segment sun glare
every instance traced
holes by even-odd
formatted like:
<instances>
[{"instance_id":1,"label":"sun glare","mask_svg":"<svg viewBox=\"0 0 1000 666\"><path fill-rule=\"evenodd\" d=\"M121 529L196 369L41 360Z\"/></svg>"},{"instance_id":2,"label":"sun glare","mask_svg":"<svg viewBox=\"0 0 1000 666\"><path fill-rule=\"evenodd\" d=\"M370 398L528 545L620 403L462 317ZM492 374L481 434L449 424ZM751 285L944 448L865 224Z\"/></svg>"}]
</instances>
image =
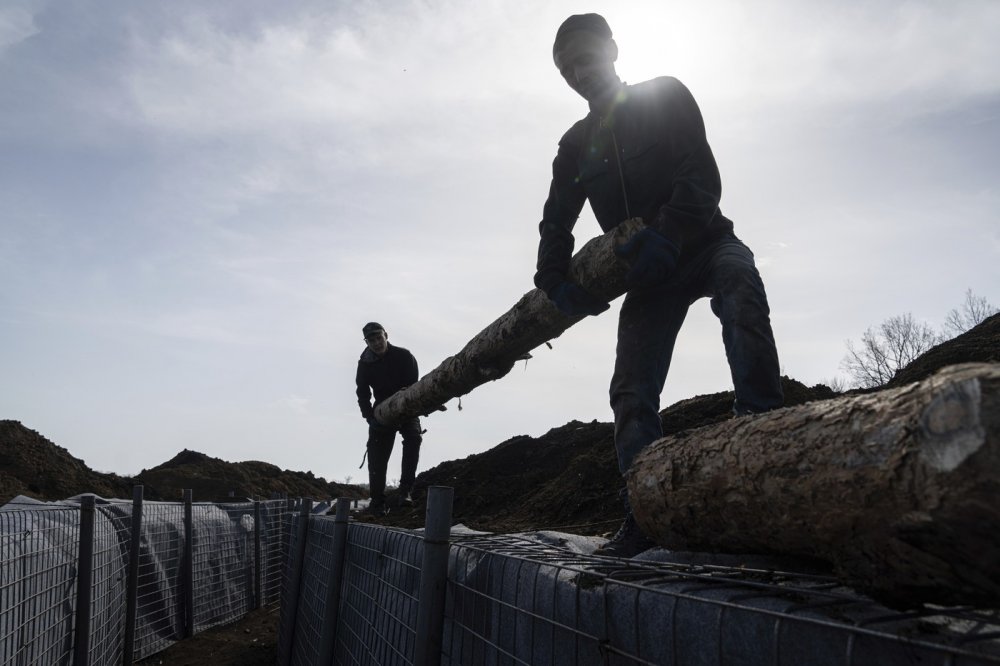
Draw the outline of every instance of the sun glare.
<instances>
[{"instance_id":1,"label":"sun glare","mask_svg":"<svg viewBox=\"0 0 1000 666\"><path fill-rule=\"evenodd\" d=\"M745 57L745 36L741 34L740 25L746 23L746 10L736 3L712 3L711 7L702 3L692 6L659 2L644 2L618 6L606 11L605 15L612 27L619 47L618 73L628 83L637 83L654 77L667 75L677 77L690 87L700 89L709 86L740 86L740 58Z\"/></svg>"}]
</instances>

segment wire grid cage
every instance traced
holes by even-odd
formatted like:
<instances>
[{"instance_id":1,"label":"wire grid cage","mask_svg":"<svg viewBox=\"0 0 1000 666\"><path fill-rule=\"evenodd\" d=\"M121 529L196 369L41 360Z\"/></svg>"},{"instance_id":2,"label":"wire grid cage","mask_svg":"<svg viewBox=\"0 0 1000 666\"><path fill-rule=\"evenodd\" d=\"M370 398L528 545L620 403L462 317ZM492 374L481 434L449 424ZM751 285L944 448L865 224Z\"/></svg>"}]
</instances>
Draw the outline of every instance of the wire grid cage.
<instances>
[{"instance_id":1,"label":"wire grid cage","mask_svg":"<svg viewBox=\"0 0 1000 666\"><path fill-rule=\"evenodd\" d=\"M89 663L94 664L115 664L120 662L123 647L126 613L126 572L128 561L127 547L130 540L131 516L124 519L118 509L119 503L114 501L95 506L95 515L93 541L91 595L91 620L89 638Z\"/></svg>"},{"instance_id":2,"label":"wire grid cage","mask_svg":"<svg viewBox=\"0 0 1000 666\"><path fill-rule=\"evenodd\" d=\"M183 603L181 585L181 563L184 553L185 529L183 504L166 502L145 502L143 506L143 513L136 599L136 618L133 654L137 660L167 648L183 636Z\"/></svg>"},{"instance_id":3,"label":"wire grid cage","mask_svg":"<svg viewBox=\"0 0 1000 666\"><path fill-rule=\"evenodd\" d=\"M423 539L410 532L351 522L349 526L341 592L341 599L334 655L334 663L379 664L412 664L414 659L418 599L423 551Z\"/></svg>"},{"instance_id":4,"label":"wire grid cage","mask_svg":"<svg viewBox=\"0 0 1000 666\"><path fill-rule=\"evenodd\" d=\"M261 560L260 565L262 606L272 606L280 602L283 578L289 551L289 540L291 531L292 505L285 499L260 502L261 525L256 527L261 531Z\"/></svg>"},{"instance_id":5,"label":"wire grid cage","mask_svg":"<svg viewBox=\"0 0 1000 666\"><path fill-rule=\"evenodd\" d=\"M194 580L193 587L194 631L199 632L214 626L231 622L245 615L252 608L254 583L254 503L234 504L197 504L192 507L192 521L201 528L194 529L192 551Z\"/></svg>"},{"instance_id":6,"label":"wire grid cage","mask_svg":"<svg viewBox=\"0 0 1000 666\"><path fill-rule=\"evenodd\" d=\"M70 507L45 507L43 512L33 505L30 510L10 509L0 511L0 664L28 664L69 663L73 653L72 641L79 537L79 509Z\"/></svg>"},{"instance_id":7,"label":"wire grid cage","mask_svg":"<svg viewBox=\"0 0 1000 666\"><path fill-rule=\"evenodd\" d=\"M341 583L336 601L331 599L329 585L333 557L335 521L330 517L310 516L302 563L289 561L283 592L279 644L293 644L287 663L293 665L311 665L321 663L320 648L327 633L334 631L333 663L370 664L412 664L415 644L415 632L422 552L422 539L410 532L351 522L348 528ZM292 517L290 553L298 551L301 532L297 528L300 514ZM338 613L335 627L327 622L334 607ZM294 621L284 614L294 610ZM297 571L301 574L300 581L293 580Z\"/></svg>"},{"instance_id":8,"label":"wire grid cage","mask_svg":"<svg viewBox=\"0 0 1000 666\"><path fill-rule=\"evenodd\" d=\"M304 554L295 624L295 648L292 653L290 663L294 665L303 664L310 665L319 663L319 654L324 632L333 628L324 626L325 610L329 592L329 584L332 574L330 566L333 560L333 521L311 519L309 529L309 534Z\"/></svg>"},{"instance_id":9,"label":"wire grid cage","mask_svg":"<svg viewBox=\"0 0 1000 666\"><path fill-rule=\"evenodd\" d=\"M252 502L228 504L192 504L192 555L194 632L237 620L254 608L255 571L279 570L286 556L287 535L281 530L288 513L287 500L260 502L261 526L255 519L255 508ZM138 660L159 652L183 638L185 633L185 615L182 570L185 541L184 504L169 502L145 502L143 506L143 514L138 571L137 606L133 656ZM260 563L256 561L255 532L261 528ZM270 595L277 598L279 586L275 586ZM125 543L130 543L130 535L125 535Z\"/></svg>"},{"instance_id":10,"label":"wire grid cage","mask_svg":"<svg viewBox=\"0 0 1000 666\"><path fill-rule=\"evenodd\" d=\"M26 500L20 504L6 504L0 511L0 665L68 663L74 658L82 509L72 501L53 503ZM254 503L192 505L194 631L239 619L255 606L256 575L280 570L287 557L287 519L290 509L286 499L259 503L260 522L254 519L258 509ZM185 635L184 581L185 513L183 503L147 502L143 505L140 532L133 659L142 659L170 646ZM101 499L94 509L88 657L90 664L120 664L126 640L127 582L133 530L133 502ZM272 604L278 597L280 584L259 582Z\"/></svg>"},{"instance_id":11,"label":"wire grid cage","mask_svg":"<svg viewBox=\"0 0 1000 666\"><path fill-rule=\"evenodd\" d=\"M295 614L293 619L291 611L297 609L298 582L295 576L302 573L301 566L311 561L297 562L294 554L298 552L303 534L300 533L299 527L301 516L291 512L288 518L288 544L289 556L282 570L282 580L280 588L280 616L278 636L278 645L282 646L296 641L296 627L300 613ZM307 545L310 539L307 532L305 537ZM279 661L283 655L279 654Z\"/></svg>"},{"instance_id":12,"label":"wire grid cage","mask_svg":"<svg viewBox=\"0 0 1000 666\"><path fill-rule=\"evenodd\" d=\"M1000 612L957 608L924 608L908 612L894 612L841 586L833 578L759 569L623 560L581 555L511 535L463 538L452 546L442 664L841 664L945 664L950 666L1000 663Z\"/></svg>"}]
</instances>

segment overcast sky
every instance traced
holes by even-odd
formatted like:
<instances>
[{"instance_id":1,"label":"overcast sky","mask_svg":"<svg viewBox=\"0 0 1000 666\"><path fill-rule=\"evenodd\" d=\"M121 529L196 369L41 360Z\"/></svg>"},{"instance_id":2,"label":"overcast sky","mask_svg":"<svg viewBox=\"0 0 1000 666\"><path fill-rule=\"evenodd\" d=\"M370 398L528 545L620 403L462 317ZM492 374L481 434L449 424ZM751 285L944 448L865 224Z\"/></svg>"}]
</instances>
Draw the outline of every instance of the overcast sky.
<instances>
[{"instance_id":1,"label":"overcast sky","mask_svg":"<svg viewBox=\"0 0 1000 666\"><path fill-rule=\"evenodd\" d=\"M701 107L724 183L722 208L756 256L767 287L783 373L810 385L838 377L847 339L893 315L908 312L937 328L968 289L1000 305L1000 3L995 0L682 2L366 1L115 2L104 0L11 0L0 5L0 418L18 419L99 470L133 475L188 448L230 461L259 460L337 480L367 480L360 465L367 431L356 402L354 380L365 321L379 320L393 343L413 351L425 375L531 290L539 220L558 138L587 108L551 65L551 37L570 13L600 11L608 18L620 48L618 71L628 83L671 74L688 85ZM606 389L613 365L617 302L608 313L582 322L509 374L427 419L420 469L488 449L516 434L540 435L573 419L611 421ZM718 323L703 300L693 307L678 344L662 404L731 387ZM600 230L587 207L577 227L578 246ZM387 476L399 477L399 444Z\"/></svg>"}]
</instances>

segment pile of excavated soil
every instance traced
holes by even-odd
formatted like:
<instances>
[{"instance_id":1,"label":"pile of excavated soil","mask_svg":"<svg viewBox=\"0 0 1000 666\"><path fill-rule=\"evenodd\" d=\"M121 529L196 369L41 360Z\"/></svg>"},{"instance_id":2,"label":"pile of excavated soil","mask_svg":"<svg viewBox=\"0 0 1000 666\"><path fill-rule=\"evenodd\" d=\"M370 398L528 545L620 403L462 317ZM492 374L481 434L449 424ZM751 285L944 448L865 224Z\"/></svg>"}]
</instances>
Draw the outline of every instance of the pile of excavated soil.
<instances>
[{"instance_id":1,"label":"pile of excavated soil","mask_svg":"<svg viewBox=\"0 0 1000 666\"><path fill-rule=\"evenodd\" d=\"M237 502L252 499L267 499L276 495L319 498L340 497L360 498L366 495L362 488L329 482L308 472L284 470L265 462L255 461L231 463L186 449L169 461L130 478L93 471L81 460L35 431L14 420L0 420L0 505L19 495L45 500L60 500L84 493L92 493L105 498L131 499L134 485L144 485L144 498L148 500L181 501L183 489L192 489L194 501Z\"/></svg>"},{"instance_id":2,"label":"pile of excavated soil","mask_svg":"<svg viewBox=\"0 0 1000 666\"><path fill-rule=\"evenodd\" d=\"M974 362L982 363L989 362L1000 362L1000 314L996 314L970 330L929 350L897 372L891 381L887 383L886 388L896 387L919 381L950 365Z\"/></svg>"},{"instance_id":3,"label":"pile of excavated soil","mask_svg":"<svg viewBox=\"0 0 1000 666\"><path fill-rule=\"evenodd\" d=\"M66 449L56 445L37 432L25 427L17 421L0 420L0 505L15 496L24 495L38 499L63 499L82 493L93 493L105 497L132 497L132 484L130 479L112 474L96 472L87 467L83 460L74 457Z\"/></svg>"},{"instance_id":4,"label":"pile of excavated soil","mask_svg":"<svg viewBox=\"0 0 1000 666\"><path fill-rule=\"evenodd\" d=\"M137 480L153 488L165 500L179 500L183 489L192 489L194 498L199 501L233 502L272 497L277 494L293 497L310 497L320 499L335 497L361 498L366 494L358 487L329 482L309 471L301 472L281 469L274 465L259 461L233 463L185 449L171 460L138 474Z\"/></svg>"}]
</instances>

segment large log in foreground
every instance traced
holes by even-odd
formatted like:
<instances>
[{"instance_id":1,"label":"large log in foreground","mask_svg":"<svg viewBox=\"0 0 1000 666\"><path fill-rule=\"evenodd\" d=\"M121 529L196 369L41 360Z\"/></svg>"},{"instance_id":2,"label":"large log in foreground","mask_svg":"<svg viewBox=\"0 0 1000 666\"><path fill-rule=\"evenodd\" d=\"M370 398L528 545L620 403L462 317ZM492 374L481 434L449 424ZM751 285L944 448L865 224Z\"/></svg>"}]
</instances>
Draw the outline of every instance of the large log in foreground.
<instances>
[{"instance_id":1,"label":"large log in foreground","mask_svg":"<svg viewBox=\"0 0 1000 666\"><path fill-rule=\"evenodd\" d=\"M466 394L484 383L501 378L508 373L516 362L538 346L559 335L584 317L570 317L558 310L541 290L535 289L526 294L508 311L471 339L459 353L446 359L437 367L414 384L386 399L375 410L375 417L381 424L394 425L408 418L429 413L449 400ZM614 245L624 242L644 226L640 219L623 221L616 229L590 240L573 257L570 268L570 277L594 295L610 302L625 292L626 265L614 253Z\"/></svg>"},{"instance_id":2,"label":"large log in foreground","mask_svg":"<svg viewBox=\"0 0 1000 666\"><path fill-rule=\"evenodd\" d=\"M995 606L1000 600L1000 363L953 365L919 383L868 395L843 397L732 420L658 440L637 456L627 478L633 510L640 526L654 541L672 549L748 553L778 553L816 558L831 562L842 579L887 601L902 605L925 602Z\"/></svg>"}]
</instances>

